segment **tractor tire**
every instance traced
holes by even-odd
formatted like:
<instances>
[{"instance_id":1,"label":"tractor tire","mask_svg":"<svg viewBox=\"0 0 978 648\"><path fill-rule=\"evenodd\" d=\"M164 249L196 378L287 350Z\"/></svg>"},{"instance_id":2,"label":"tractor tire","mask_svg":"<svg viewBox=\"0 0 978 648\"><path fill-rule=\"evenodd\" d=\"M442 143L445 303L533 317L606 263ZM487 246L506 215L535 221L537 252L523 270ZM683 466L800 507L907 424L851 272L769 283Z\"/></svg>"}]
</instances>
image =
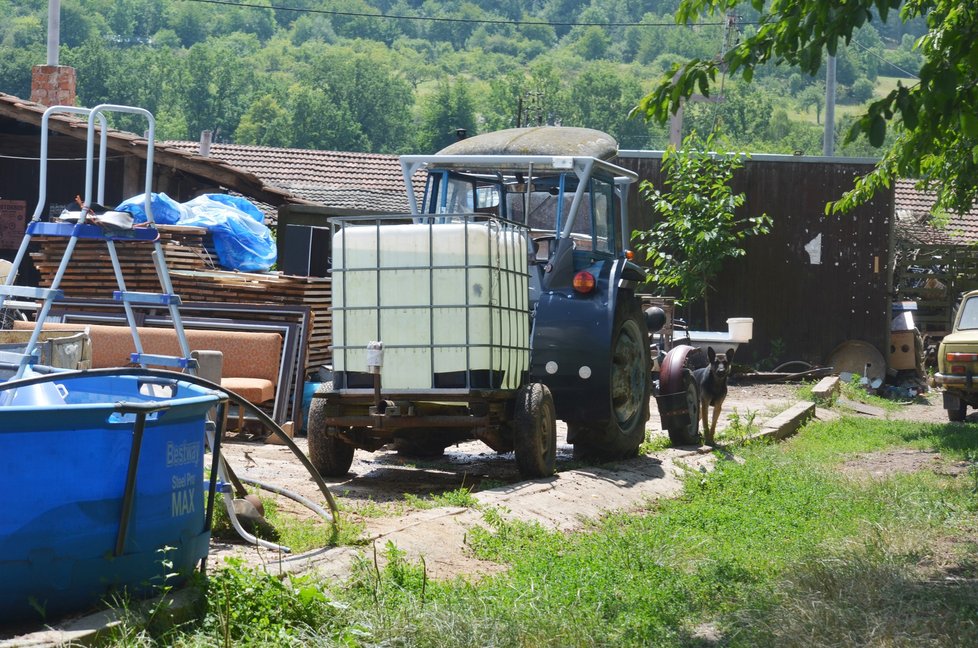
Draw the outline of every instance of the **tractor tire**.
<instances>
[{"instance_id":1,"label":"tractor tire","mask_svg":"<svg viewBox=\"0 0 978 648\"><path fill-rule=\"evenodd\" d=\"M514 443L515 457L520 474L525 480L552 476L555 470L556 456L556 410L550 390L540 382L519 387L517 392L514 415Z\"/></svg>"},{"instance_id":2,"label":"tractor tire","mask_svg":"<svg viewBox=\"0 0 978 648\"><path fill-rule=\"evenodd\" d=\"M606 424L595 426L585 422L574 422L574 458L601 461L607 461L633 457L638 454L638 449L645 439L645 427L650 415L651 381L649 338L646 320L638 302L630 292L619 295L610 352L610 368L609 419Z\"/></svg>"},{"instance_id":3,"label":"tractor tire","mask_svg":"<svg viewBox=\"0 0 978 648\"><path fill-rule=\"evenodd\" d=\"M699 428L700 414L700 397L699 390L690 370L683 369L683 383L685 388L687 405L689 413L689 422L685 425L676 425L667 430L672 446L683 446L700 445L701 439Z\"/></svg>"},{"instance_id":4,"label":"tractor tire","mask_svg":"<svg viewBox=\"0 0 978 648\"><path fill-rule=\"evenodd\" d=\"M319 398L313 398L309 410L307 427L308 447L309 460L322 476L339 477L346 475L349 471L352 464L355 448L338 437L336 428L328 428L325 423L325 399ZM316 393L332 391L332 383L324 383Z\"/></svg>"}]
</instances>

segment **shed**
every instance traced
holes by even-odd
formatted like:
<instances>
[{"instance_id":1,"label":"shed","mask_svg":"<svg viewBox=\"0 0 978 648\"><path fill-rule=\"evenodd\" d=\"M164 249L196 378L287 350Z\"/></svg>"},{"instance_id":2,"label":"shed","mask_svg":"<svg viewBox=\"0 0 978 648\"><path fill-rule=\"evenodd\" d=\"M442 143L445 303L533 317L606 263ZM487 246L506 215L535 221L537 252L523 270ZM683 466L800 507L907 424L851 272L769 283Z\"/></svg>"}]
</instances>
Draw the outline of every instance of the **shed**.
<instances>
[{"instance_id":1,"label":"shed","mask_svg":"<svg viewBox=\"0 0 978 648\"><path fill-rule=\"evenodd\" d=\"M826 216L825 205L852 188L855 179L871 170L876 160L772 155L754 155L734 174L733 191L746 194L745 210L752 214L767 213L775 221L770 234L746 241L746 256L728 261L717 278L710 299L711 320L724 323L727 317L753 317L753 338L739 359L746 363L759 364L801 360L823 365L836 346L851 340L866 341L882 352L889 348L892 294L891 273L893 258L893 191L878 194L872 201L844 215ZM641 178L661 187L661 152L621 151L618 163L637 172ZM635 194L630 202L634 215L632 229L647 228L655 218L649 202ZM689 316L694 329L703 327L702 305L694 305Z\"/></svg>"},{"instance_id":2,"label":"shed","mask_svg":"<svg viewBox=\"0 0 978 648\"><path fill-rule=\"evenodd\" d=\"M961 214L933 215L935 200L933 193L916 189L914 180L897 180L894 188L895 224L895 255L894 286L897 300L916 302L917 310L914 314L916 325L932 342L937 342L951 329L956 308L963 293L978 287L978 207Z\"/></svg>"}]
</instances>

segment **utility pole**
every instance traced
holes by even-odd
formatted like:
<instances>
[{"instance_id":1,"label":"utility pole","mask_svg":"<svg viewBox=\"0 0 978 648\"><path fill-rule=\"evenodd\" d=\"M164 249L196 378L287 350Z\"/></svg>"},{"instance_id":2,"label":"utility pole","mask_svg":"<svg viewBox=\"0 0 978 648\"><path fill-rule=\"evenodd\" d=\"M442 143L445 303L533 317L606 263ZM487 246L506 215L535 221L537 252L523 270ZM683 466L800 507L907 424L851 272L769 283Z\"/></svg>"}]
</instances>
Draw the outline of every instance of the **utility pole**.
<instances>
[{"instance_id":1,"label":"utility pole","mask_svg":"<svg viewBox=\"0 0 978 648\"><path fill-rule=\"evenodd\" d=\"M834 155L834 117L836 97L836 56L829 55L826 64L826 77L825 118L823 140L823 156L830 157Z\"/></svg>"}]
</instances>

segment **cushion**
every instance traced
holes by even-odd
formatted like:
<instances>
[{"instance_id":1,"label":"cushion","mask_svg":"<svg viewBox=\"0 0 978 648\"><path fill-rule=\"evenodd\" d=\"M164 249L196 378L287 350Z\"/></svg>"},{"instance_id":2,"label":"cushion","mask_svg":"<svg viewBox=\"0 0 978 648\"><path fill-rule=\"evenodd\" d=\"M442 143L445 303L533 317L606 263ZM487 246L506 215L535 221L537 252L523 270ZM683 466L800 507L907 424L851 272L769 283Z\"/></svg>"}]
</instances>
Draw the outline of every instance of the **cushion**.
<instances>
[{"instance_id":1,"label":"cushion","mask_svg":"<svg viewBox=\"0 0 978 648\"><path fill-rule=\"evenodd\" d=\"M271 381L260 378L234 377L226 377L221 379L221 386L237 394L252 403L259 404L271 400L275 397L275 385Z\"/></svg>"}]
</instances>

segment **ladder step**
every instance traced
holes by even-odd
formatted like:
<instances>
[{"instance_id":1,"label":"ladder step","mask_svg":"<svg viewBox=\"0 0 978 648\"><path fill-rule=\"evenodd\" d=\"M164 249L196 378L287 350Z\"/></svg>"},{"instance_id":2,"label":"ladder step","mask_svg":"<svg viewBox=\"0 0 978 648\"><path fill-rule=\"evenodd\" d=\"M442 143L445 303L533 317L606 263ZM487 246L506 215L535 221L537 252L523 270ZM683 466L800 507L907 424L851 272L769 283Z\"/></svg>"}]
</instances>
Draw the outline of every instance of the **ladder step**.
<instances>
[{"instance_id":1,"label":"ladder step","mask_svg":"<svg viewBox=\"0 0 978 648\"><path fill-rule=\"evenodd\" d=\"M31 236L75 237L82 239L94 239L120 241L132 240L137 241L155 241L159 236L158 230L154 227L138 227L131 229L108 230L92 223L67 223L40 221L33 221L28 224L27 234Z\"/></svg>"},{"instance_id":2,"label":"ladder step","mask_svg":"<svg viewBox=\"0 0 978 648\"><path fill-rule=\"evenodd\" d=\"M142 304L163 305L175 304L179 305L182 303L179 295L173 294L126 291L113 291L113 300L128 303Z\"/></svg>"},{"instance_id":3,"label":"ladder step","mask_svg":"<svg viewBox=\"0 0 978 648\"><path fill-rule=\"evenodd\" d=\"M20 301L5 299L0 299L0 308L22 309L31 310L36 310L39 306L38 302L32 301Z\"/></svg>"},{"instance_id":4,"label":"ladder step","mask_svg":"<svg viewBox=\"0 0 978 648\"><path fill-rule=\"evenodd\" d=\"M63 291L59 289L55 289L25 286L5 285L0 287L0 297L16 297L38 299L49 299L58 300L63 298Z\"/></svg>"},{"instance_id":5,"label":"ladder step","mask_svg":"<svg viewBox=\"0 0 978 648\"><path fill-rule=\"evenodd\" d=\"M197 360L192 358L187 358L176 356L132 353L130 356L131 362L137 364L146 364L150 365L174 367L185 369L190 368L197 368Z\"/></svg>"},{"instance_id":6,"label":"ladder step","mask_svg":"<svg viewBox=\"0 0 978 648\"><path fill-rule=\"evenodd\" d=\"M28 354L9 351L0 351L0 363L8 364L9 365L22 366L30 364L36 364L40 361L38 355L34 354Z\"/></svg>"}]
</instances>

